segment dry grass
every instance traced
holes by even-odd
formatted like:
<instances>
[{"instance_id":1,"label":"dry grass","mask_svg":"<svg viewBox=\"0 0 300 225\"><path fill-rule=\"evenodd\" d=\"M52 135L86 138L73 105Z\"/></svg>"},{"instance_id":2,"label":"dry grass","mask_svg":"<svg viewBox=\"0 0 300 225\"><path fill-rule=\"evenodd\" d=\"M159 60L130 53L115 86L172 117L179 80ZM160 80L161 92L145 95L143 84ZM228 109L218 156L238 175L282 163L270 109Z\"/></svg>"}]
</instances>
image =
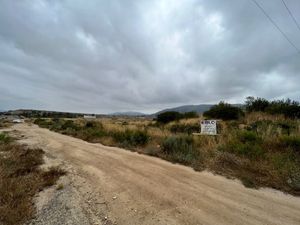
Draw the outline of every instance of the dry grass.
<instances>
[{"instance_id":1,"label":"dry grass","mask_svg":"<svg viewBox=\"0 0 300 225\"><path fill-rule=\"evenodd\" d=\"M164 125L157 124L153 121L149 119L111 118L96 119L94 128L90 128L86 129L87 122L81 119L74 121L80 126L79 130L69 129L63 131L55 130L92 142L99 142L106 145L115 146L119 146L153 156L156 156L173 162L182 163L190 166L197 170L205 168L217 173L230 177L238 178L248 187L271 187L291 193L296 195L300 194L297 185L300 181L300 122L296 120L290 120L278 115L271 115L263 113L249 113L242 119L231 121L218 121L219 136L191 136L190 130L200 127L199 118L188 119L184 119ZM126 138L122 137L128 131L133 134L139 131L143 131L148 137L147 141L141 145L137 145L131 142L132 137ZM177 149L172 152L172 148Z\"/></svg>"},{"instance_id":2,"label":"dry grass","mask_svg":"<svg viewBox=\"0 0 300 225\"><path fill-rule=\"evenodd\" d=\"M7 128L11 126L13 124L11 122L5 119L0 119L0 128Z\"/></svg>"},{"instance_id":3,"label":"dry grass","mask_svg":"<svg viewBox=\"0 0 300 225\"><path fill-rule=\"evenodd\" d=\"M284 116L282 115L272 115L267 113L261 112L250 112L252 113L248 113L246 117L244 119L244 123L249 124L259 121L268 120L275 122L276 121L281 121L285 120Z\"/></svg>"},{"instance_id":4,"label":"dry grass","mask_svg":"<svg viewBox=\"0 0 300 225\"><path fill-rule=\"evenodd\" d=\"M22 145L19 145L11 142L9 143L0 141L0 220L0 224L7 225L16 225L21 224L33 217L35 210L33 203L33 196L44 188L53 185L64 172L58 168L52 168L48 171L41 171L40 166L43 162L43 150L39 149L30 149Z\"/></svg>"}]
</instances>

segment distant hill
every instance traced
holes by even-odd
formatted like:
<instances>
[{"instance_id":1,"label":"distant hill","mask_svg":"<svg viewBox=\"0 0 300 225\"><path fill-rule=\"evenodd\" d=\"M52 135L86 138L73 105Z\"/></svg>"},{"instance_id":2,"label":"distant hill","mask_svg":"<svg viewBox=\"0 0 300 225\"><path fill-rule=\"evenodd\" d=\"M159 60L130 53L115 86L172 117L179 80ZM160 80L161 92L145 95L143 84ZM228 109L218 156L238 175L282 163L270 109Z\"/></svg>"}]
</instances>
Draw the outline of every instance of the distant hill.
<instances>
[{"instance_id":1,"label":"distant hill","mask_svg":"<svg viewBox=\"0 0 300 225\"><path fill-rule=\"evenodd\" d=\"M151 115L155 116L161 113L170 111L174 111L182 113L189 112L196 112L200 114L203 113L208 110L213 106L216 104L200 104L198 105L185 105L177 107L172 108L168 108L157 112ZM238 107L244 107L244 105L242 104L232 104L233 106Z\"/></svg>"},{"instance_id":2,"label":"distant hill","mask_svg":"<svg viewBox=\"0 0 300 225\"><path fill-rule=\"evenodd\" d=\"M182 113L189 112L193 111L198 113L202 113L210 109L213 105L214 104L200 104L198 105L185 105L177 107L172 108L168 108L155 113L154 115L160 114L161 113L170 111L174 111Z\"/></svg>"},{"instance_id":3,"label":"distant hill","mask_svg":"<svg viewBox=\"0 0 300 225\"><path fill-rule=\"evenodd\" d=\"M109 115L113 116L145 116L146 114L139 112L131 111L127 111L129 112L116 112Z\"/></svg>"},{"instance_id":4,"label":"distant hill","mask_svg":"<svg viewBox=\"0 0 300 225\"><path fill-rule=\"evenodd\" d=\"M82 113L65 112L53 111L42 110L24 109L20 109L16 110L10 110L3 113L6 115L14 115L28 117L28 118L35 117L48 117L67 118L73 118L82 117L86 114ZM102 116L104 115L98 114L87 114L90 115L95 115L98 117Z\"/></svg>"}]
</instances>

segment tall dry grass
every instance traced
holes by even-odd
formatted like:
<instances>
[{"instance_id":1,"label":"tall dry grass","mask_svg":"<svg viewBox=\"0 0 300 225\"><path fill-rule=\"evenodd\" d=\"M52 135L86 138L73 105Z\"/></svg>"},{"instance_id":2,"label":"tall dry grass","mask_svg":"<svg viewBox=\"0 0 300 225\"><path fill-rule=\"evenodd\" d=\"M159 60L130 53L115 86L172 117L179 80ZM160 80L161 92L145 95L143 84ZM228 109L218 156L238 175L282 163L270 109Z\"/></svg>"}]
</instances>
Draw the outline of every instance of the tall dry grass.
<instances>
[{"instance_id":1,"label":"tall dry grass","mask_svg":"<svg viewBox=\"0 0 300 225\"><path fill-rule=\"evenodd\" d=\"M64 172L58 168L51 168L47 171L41 170L39 166L43 164L43 150L39 149L30 149L25 146L14 143L12 138L11 138L6 134L0 133L0 224L7 225L16 225L23 224L34 216L35 210L33 202L33 199L36 194L44 188L53 185Z\"/></svg>"},{"instance_id":2,"label":"tall dry grass","mask_svg":"<svg viewBox=\"0 0 300 225\"><path fill-rule=\"evenodd\" d=\"M218 121L218 126L219 134L216 136L192 136L190 131L195 129L200 131L200 121L202 117L190 119L183 119L163 125L150 120L146 120L125 118L102 118L94 121L97 125L93 128L86 128L86 121L82 120L76 120L75 122L79 127L70 124L70 127L64 130L56 130L58 131L93 142L100 142L107 145L123 147L146 154L159 157L171 161L188 165L197 170L205 168L212 171L231 177L241 179L244 184L249 187L258 187L262 186L271 187L294 194L300 194L296 183L300 181L300 122L297 120L286 119L280 115L271 115L264 113L256 113L247 113L245 117L238 120L226 121ZM134 144L143 139L148 140L141 145ZM141 130L145 133L138 134ZM99 126L102 128L97 130Z\"/></svg>"}]
</instances>

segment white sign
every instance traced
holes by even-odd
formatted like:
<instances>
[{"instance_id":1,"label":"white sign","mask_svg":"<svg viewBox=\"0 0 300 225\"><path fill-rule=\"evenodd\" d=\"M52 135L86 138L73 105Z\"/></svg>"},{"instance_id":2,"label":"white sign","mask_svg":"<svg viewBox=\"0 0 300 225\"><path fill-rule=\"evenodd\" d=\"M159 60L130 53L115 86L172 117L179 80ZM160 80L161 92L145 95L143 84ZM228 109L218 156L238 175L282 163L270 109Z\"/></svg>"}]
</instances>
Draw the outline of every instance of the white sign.
<instances>
[{"instance_id":1,"label":"white sign","mask_svg":"<svg viewBox=\"0 0 300 225\"><path fill-rule=\"evenodd\" d=\"M204 120L202 121L201 122L201 134L208 135L217 135L217 121L215 120Z\"/></svg>"}]
</instances>

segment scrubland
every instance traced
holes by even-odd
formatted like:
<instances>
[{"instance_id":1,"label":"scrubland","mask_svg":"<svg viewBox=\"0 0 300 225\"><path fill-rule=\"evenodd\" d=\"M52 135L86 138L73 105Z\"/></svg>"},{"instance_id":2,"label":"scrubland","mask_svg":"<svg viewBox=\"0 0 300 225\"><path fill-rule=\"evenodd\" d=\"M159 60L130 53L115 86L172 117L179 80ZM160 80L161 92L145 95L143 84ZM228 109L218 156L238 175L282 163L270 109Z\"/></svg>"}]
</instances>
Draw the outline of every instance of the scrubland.
<instances>
[{"instance_id":1,"label":"scrubland","mask_svg":"<svg viewBox=\"0 0 300 225\"><path fill-rule=\"evenodd\" d=\"M91 142L97 142L111 146L117 146L141 153L162 158L169 161L186 165L198 170L206 169L218 174L222 174L230 178L239 178L245 186L254 188L269 187L296 195L300 195L300 122L296 119L289 119L281 115L273 115L262 112L249 112L237 119L218 122L218 136L191 135L200 131L200 123L201 117L188 119L180 119L162 125L151 119L131 118L105 118L88 121L81 119L36 119L35 123L42 127Z\"/></svg>"}]
</instances>

